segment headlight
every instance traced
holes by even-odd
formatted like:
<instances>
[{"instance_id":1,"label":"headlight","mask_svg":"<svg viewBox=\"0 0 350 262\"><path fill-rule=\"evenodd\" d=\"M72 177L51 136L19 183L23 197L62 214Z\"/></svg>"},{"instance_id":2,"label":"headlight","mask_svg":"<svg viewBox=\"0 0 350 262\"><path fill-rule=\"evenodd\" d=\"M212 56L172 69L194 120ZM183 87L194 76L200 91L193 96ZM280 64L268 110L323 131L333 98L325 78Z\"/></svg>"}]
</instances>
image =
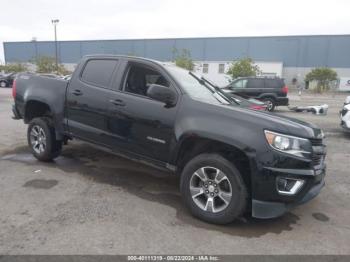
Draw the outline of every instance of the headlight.
<instances>
[{"instance_id":1,"label":"headlight","mask_svg":"<svg viewBox=\"0 0 350 262\"><path fill-rule=\"evenodd\" d=\"M307 157L309 158L312 151L312 147L311 142L307 139L295 137L277 133L270 131L265 130L265 136L267 141L270 146L276 150L286 153L301 157Z\"/></svg>"}]
</instances>

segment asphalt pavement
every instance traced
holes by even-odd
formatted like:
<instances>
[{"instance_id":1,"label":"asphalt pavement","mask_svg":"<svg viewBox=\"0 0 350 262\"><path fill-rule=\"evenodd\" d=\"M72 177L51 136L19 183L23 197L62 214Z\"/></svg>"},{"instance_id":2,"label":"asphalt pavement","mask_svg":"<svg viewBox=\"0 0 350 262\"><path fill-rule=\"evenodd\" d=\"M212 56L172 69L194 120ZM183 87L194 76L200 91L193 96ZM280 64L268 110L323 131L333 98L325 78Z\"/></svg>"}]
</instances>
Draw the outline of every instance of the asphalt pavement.
<instances>
[{"instance_id":1,"label":"asphalt pavement","mask_svg":"<svg viewBox=\"0 0 350 262\"><path fill-rule=\"evenodd\" d=\"M314 123L323 128L327 136L326 141L328 151L326 185L319 196L307 204L293 209L281 218L266 220L258 220L247 217L230 225L222 226L210 225L192 217L181 202L178 178L173 175L106 153L81 142L74 141L64 148L62 155L51 163L41 163L32 157L26 143L26 125L21 121L11 120L11 107L12 101L10 89L0 89L0 254L210 254L350 254L350 136L345 134L339 126L339 113L345 98L344 94L313 95L315 94L290 95L292 105L330 104L328 116L318 116L307 113L290 112L286 107L279 107L275 113L290 116Z\"/></svg>"}]
</instances>

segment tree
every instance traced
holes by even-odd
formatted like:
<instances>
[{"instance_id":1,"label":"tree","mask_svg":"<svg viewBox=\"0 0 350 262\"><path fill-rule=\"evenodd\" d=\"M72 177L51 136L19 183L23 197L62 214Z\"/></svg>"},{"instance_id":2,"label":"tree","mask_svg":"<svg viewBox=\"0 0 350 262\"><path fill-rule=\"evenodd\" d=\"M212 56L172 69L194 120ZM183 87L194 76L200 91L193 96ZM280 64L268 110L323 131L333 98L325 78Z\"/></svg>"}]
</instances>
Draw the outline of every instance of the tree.
<instances>
[{"instance_id":1,"label":"tree","mask_svg":"<svg viewBox=\"0 0 350 262\"><path fill-rule=\"evenodd\" d=\"M69 75L73 73L69 70L67 69L66 69L64 65L62 64L58 64L58 71L57 73L61 75Z\"/></svg>"},{"instance_id":2,"label":"tree","mask_svg":"<svg viewBox=\"0 0 350 262\"><path fill-rule=\"evenodd\" d=\"M55 58L47 56L41 56L34 60L34 62L37 67L36 72L39 73L57 73L62 75L66 75L70 73L62 64L58 64L58 67L56 71L56 67Z\"/></svg>"},{"instance_id":3,"label":"tree","mask_svg":"<svg viewBox=\"0 0 350 262\"><path fill-rule=\"evenodd\" d=\"M10 63L12 64L0 65L0 71L4 71L6 73L17 73L21 72L28 71L28 68L26 64L20 63Z\"/></svg>"},{"instance_id":4,"label":"tree","mask_svg":"<svg viewBox=\"0 0 350 262\"><path fill-rule=\"evenodd\" d=\"M260 73L261 73L260 68L256 65L254 65L253 59L249 58L244 58L232 63L227 72L226 74L230 76L231 80L231 81L236 78L239 77L244 77L255 76Z\"/></svg>"},{"instance_id":5,"label":"tree","mask_svg":"<svg viewBox=\"0 0 350 262\"><path fill-rule=\"evenodd\" d=\"M46 56L41 56L37 58L36 58L34 62L37 68L36 67L36 72L41 73L51 73L56 71L55 58Z\"/></svg>"},{"instance_id":6,"label":"tree","mask_svg":"<svg viewBox=\"0 0 350 262\"><path fill-rule=\"evenodd\" d=\"M187 49L182 49L180 53L176 48L173 49L174 61L176 65L177 66L185 69L191 71L194 69L194 65L193 61L191 57L190 51Z\"/></svg>"},{"instance_id":7,"label":"tree","mask_svg":"<svg viewBox=\"0 0 350 262\"><path fill-rule=\"evenodd\" d=\"M305 80L306 82L317 81L317 86L316 91L321 93L322 92L326 90L329 90L331 81L337 80L337 72L332 69L326 67L322 67L320 68L316 68L311 71L305 76Z\"/></svg>"}]
</instances>

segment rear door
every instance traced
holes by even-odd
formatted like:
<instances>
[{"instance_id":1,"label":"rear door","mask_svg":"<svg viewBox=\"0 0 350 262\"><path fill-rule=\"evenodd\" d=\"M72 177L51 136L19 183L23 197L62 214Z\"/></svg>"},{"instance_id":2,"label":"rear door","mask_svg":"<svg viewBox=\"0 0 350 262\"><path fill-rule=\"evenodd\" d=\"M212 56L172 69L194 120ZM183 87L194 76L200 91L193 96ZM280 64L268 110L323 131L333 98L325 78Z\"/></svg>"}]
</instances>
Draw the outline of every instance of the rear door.
<instances>
[{"instance_id":1,"label":"rear door","mask_svg":"<svg viewBox=\"0 0 350 262\"><path fill-rule=\"evenodd\" d=\"M277 95L277 94L279 91L279 83L278 79L265 79L265 92L268 93L273 93Z\"/></svg>"},{"instance_id":2,"label":"rear door","mask_svg":"<svg viewBox=\"0 0 350 262\"><path fill-rule=\"evenodd\" d=\"M102 59L92 58L86 60L77 70L77 74L74 74L70 82L66 97L66 115L69 131L74 136L99 144L107 144L104 134L106 133L106 117L108 108L107 104L108 98L108 91L111 87L113 75L118 65L118 59Z\"/></svg>"},{"instance_id":3,"label":"rear door","mask_svg":"<svg viewBox=\"0 0 350 262\"><path fill-rule=\"evenodd\" d=\"M246 94L250 97L255 97L253 98L259 97L259 95L265 92L265 88L264 79L262 78L249 78L248 81L246 90L247 92Z\"/></svg>"}]
</instances>

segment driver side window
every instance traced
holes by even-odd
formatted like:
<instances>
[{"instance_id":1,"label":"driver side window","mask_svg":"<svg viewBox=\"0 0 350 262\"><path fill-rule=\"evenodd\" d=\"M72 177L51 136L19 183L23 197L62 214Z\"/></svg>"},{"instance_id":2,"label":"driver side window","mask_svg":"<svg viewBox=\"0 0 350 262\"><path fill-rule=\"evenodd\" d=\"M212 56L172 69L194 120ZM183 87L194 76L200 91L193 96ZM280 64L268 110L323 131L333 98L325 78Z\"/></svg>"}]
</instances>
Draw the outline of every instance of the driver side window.
<instances>
[{"instance_id":1,"label":"driver side window","mask_svg":"<svg viewBox=\"0 0 350 262\"><path fill-rule=\"evenodd\" d=\"M247 81L247 79L242 79L237 81L233 83L232 82L231 88L235 89L236 88L246 88L247 84L248 79Z\"/></svg>"},{"instance_id":2,"label":"driver side window","mask_svg":"<svg viewBox=\"0 0 350 262\"><path fill-rule=\"evenodd\" d=\"M147 91L151 84L155 84L162 85L168 87L170 86L170 84L165 77L158 72L152 69L145 67L137 65L131 65L128 72L124 86L124 91L126 92L135 94L143 96L147 96Z\"/></svg>"}]
</instances>

